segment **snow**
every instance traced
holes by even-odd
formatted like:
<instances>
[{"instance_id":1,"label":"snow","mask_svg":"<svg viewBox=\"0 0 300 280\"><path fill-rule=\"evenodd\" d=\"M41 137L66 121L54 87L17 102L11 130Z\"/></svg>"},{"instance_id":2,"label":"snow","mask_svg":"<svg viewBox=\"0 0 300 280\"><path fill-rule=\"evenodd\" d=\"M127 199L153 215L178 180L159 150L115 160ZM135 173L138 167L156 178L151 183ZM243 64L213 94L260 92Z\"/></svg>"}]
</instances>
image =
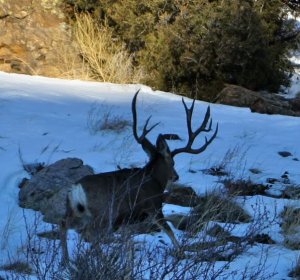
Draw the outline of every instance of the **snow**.
<instances>
[{"instance_id":1,"label":"snow","mask_svg":"<svg viewBox=\"0 0 300 280\"><path fill-rule=\"evenodd\" d=\"M16 256L26 236L24 216L34 219L34 211L28 210L23 211L18 205L18 184L27 174L22 168L21 157L27 163L42 162L49 164L66 157L77 157L93 167L96 172L115 170L119 167L143 166L148 158L139 145L135 143L130 127L119 133L112 131L92 132L88 122L93 118L102 118L106 113L113 118L118 117L131 122L131 102L134 94L139 88L138 105L138 119L140 128L151 114L151 123L160 122L148 137L154 142L159 133L177 133L184 141L169 141L171 149L183 146L187 140L187 135L184 110L181 101L181 97L174 94L157 91L143 85L122 85L103 83L61 80L42 77L11 74L0 72L0 189L0 266L6 263L12 256ZM219 131L216 138L206 151L199 155L179 154L175 159L177 171L180 177L180 183L189 185L200 195L222 187L218 177L205 174L201 170L224 164L227 171L233 174L236 179L246 178L258 183L266 183L267 178L279 178L287 171L292 185L300 186L300 118L277 115L264 115L253 113L248 109L196 101L193 122L194 127L200 125L208 105L210 105L214 128L219 123ZM260 214L267 208L268 216L266 222L273 221L263 230L276 241L276 245L253 245L247 253L241 255L230 265L230 269L241 268L251 266L255 267L260 261L261 251L266 252L265 275L274 273L273 279L288 279L288 274L296 263L299 252L284 247L278 215L286 205L290 205L291 200L258 196L236 199L252 217L261 218ZM164 213L189 214L189 208L165 204ZM237 237L247 229L244 224L234 228ZM293 95L300 90L299 83L294 82L291 91ZM163 232L147 236L148 241L163 236ZM285 158L279 155L278 151L288 151L293 155ZM95 116L91 115L91 109L94 105L100 109ZM203 144L204 136L199 136L194 146ZM252 168L258 169L262 172L255 175L248 170ZM241 279L240 273L231 279ZM146 238L142 235L136 239ZM179 236L181 231L175 231ZM45 228L50 225L42 224ZM187 103L192 102L186 98Z\"/></svg>"},{"instance_id":2,"label":"snow","mask_svg":"<svg viewBox=\"0 0 300 280\"><path fill-rule=\"evenodd\" d=\"M281 95L286 98L288 99L297 97L298 95L298 98L300 93L299 89L300 85L300 68L299 70L300 62L300 54L298 50L297 49L290 57L290 62L291 60L293 67L294 65L294 72L291 77L290 79L291 83L290 87L285 87L280 90L283 92Z\"/></svg>"}]
</instances>

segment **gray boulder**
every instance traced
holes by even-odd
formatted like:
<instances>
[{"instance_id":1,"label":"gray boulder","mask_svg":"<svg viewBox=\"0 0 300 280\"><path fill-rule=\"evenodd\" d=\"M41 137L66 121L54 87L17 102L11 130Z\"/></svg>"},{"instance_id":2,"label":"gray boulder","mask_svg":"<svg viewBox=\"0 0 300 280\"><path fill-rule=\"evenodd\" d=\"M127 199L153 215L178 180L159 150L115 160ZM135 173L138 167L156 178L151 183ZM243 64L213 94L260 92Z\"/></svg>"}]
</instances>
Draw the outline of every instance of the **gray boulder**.
<instances>
[{"instance_id":1,"label":"gray boulder","mask_svg":"<svg viewBox=\"0 0 300 280\"><path fill-rule=\"evenodd\" d=\"M44 215L43 220L49 223L59 224L63 217L66 211L66 199L67 193L72 184L87 175L94 174L93 169L87 165L83 165L82 159L74 158L67 158L58 161L42 169L31 177L31 178L23 182L19 192L19 206L23 208L32 209L36 211L39 211Z\"/></svg>"}]
</instances>

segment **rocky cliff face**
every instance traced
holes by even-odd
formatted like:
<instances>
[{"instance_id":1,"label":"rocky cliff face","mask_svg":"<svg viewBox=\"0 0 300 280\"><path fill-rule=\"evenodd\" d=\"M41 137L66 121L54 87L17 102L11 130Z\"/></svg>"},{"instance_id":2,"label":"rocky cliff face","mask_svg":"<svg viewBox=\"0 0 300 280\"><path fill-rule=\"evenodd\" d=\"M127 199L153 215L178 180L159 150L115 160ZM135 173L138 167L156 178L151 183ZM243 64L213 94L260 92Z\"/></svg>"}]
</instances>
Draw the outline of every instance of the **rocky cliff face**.
<instances>
[{"instance_id":1,"label":"rocky cliff face","mask_svg":"<svg viewBox=\"0 0 300 280\"><path fill-rule=\"evenodd\" d=\"M19 73L44 75L49 76L56 76L58 71L57 66L58 60L58 56L61 46L67 47L72 45L70 27L66 24L66 20L61 7L60 0L0 0L0 71Z\"/></svg>"}]
</instances>

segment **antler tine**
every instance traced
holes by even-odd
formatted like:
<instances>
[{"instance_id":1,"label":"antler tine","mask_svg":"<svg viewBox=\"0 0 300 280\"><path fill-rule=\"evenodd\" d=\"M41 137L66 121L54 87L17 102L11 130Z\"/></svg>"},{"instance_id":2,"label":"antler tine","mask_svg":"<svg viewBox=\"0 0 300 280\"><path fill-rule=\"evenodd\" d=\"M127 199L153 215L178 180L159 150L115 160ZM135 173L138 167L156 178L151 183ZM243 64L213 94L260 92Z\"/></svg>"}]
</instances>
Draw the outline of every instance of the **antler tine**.
<instances>
[{"instance_id":1,"label":"antler tine","mask_svg":"<svg viewBox=\"0 0 300 280\"><path fill-rule=\"evenodd\" d=\"M138 137L137 128L137 119L136 102L139 91L140 93L140 88L135 94L133 99L132 101L132 105L133 125L133 134L135 139L138 143L142 145L143 150L151 157L155 152L155 147L146 137L146 136L152 129L156 127L159 123L157 123L148 128L147 127L151 118L151 116L147 119L143 128L143 131L141 135L139 136Z\"/></svg>"},{"instance_id":2,"label":"antler tine","mask_svg":"<svg viewBox=\"0 0 300 280\"><path fill-rule=\"evenodd\" d=\"M140 90L140 88L135 94L132 101L132 109L133 123L132 128L133 126L133 133L134 137L138 143L137 127L137 117L136 106L136 102L137 96Z\"/></svg>"},{"instance_id":3,"label":"antler tine","mask_svg":"<svg viewBox=\"0 0 300 280\"><path fill-rule=\"evenodd\" d=\"M188 138L189 136L188 142L185 147L177 149L171 152L171 153L173 157L176 155L180 153L185 153L198 154L202 152L206 149L208 145L210 145L215 138L218 132L218 125L217 123L216 128L214 134L213 134L208 141L206 136L205 138L205 144L201 146L201 147L197 149L193 149L192 146L195 139L201 132L207 132L211 131L212 127L212 120L210 117L210 107L209 105L207 109L203 120L200 126L193 133L191 121L192 123L192 116L194 108L195 101L194 99L191 106L189 109L185 102L183 98L182 99L182 103L183 103L186 114L187 127L188 133Z\"/></svg>"},{"instance_id":4,"label":"antler tine","mask_svg":"<svg viewBox=\"0 0 300 280\"><path fill-rule=\"evenodd\" d=\"M188 108L184 100L184 98L182 98L182 103L183 103L186 114L186 117L187 127L189 135L192 134L191 121L194 107L195 101L194 99L190 108Z\"/></svg>"},{"instance_id":5,"label":"antler tine","mask_svg":"<svg viewBox=\"0 0 300 280\"><path fill-rule=\"evenodd\" d=\"M159 123L160 122L156 123L149 128L147 128L149 122L152 116L150 116L146 121L146 122L143 128L143 132L141 136L138 138L143 139L144 139L147 134L159 124Z\"/></svg>"},{"instance_id":6,"label":"antler tine","mask_svg":"<svg viewBox=\"0 0 300 280\"><path fill-rule=\"evenodd\" d=\"M212 119L210 117L210 106L208 106L205 116L202 123L198 129L194 132L196 136L201 132L203 131L205 132L209 132L211 129L212 123ZM210 119L210 122L208 128L206 128L207 126L207 124Z\"/></svg>"},{"instance_id":7,"label":"antler tine","mask_svg":"<svg viewBox=\"0 0 300 280\"><path fill-rule=\"evenodd\" d=\"M205 138L205 144L198 149L193 149L188 153L194 154L198 154L204 151L207 147L208 146L210 145L215 138L218 132L218 123L217 123L215 132L214 133L210 139L208 141L206 136Z\"/></svg>"}]
</instances>

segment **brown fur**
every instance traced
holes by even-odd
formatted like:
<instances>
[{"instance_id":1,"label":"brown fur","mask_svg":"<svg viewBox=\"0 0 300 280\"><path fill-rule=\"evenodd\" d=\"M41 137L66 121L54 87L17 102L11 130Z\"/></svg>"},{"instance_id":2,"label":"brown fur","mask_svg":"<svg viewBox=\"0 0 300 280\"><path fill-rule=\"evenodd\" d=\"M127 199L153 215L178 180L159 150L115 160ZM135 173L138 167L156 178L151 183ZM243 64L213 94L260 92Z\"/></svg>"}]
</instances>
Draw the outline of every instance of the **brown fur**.
<instances>
[{"instance_id":1,"label":"brown fur","mask_svg":"<svg viewBox=\"0 0 300 280\"><path fill-rule=\"evenodd\" d=\"M64 255L64 259L68 259L66 244L66 232L68 228L76 228L87 240L95 242L103 231L110 232L125 224L129 224L144 220L147 218L154 220L157 225L165 231L176 245L178 245L173 233L164 218L162 212L163 194L168 181L173 181L179 178L174 168L174 162L167 144L160 134L157 141L156 154L152 156L148 164L143 168L126 169L86 176L76 183L81 185L86 196L87 205L76 204L75 208L71 207L72 203L70 203L71 195L68 196L66 218L62 226L62 243Z\"/></svg>"}]
</instances>

